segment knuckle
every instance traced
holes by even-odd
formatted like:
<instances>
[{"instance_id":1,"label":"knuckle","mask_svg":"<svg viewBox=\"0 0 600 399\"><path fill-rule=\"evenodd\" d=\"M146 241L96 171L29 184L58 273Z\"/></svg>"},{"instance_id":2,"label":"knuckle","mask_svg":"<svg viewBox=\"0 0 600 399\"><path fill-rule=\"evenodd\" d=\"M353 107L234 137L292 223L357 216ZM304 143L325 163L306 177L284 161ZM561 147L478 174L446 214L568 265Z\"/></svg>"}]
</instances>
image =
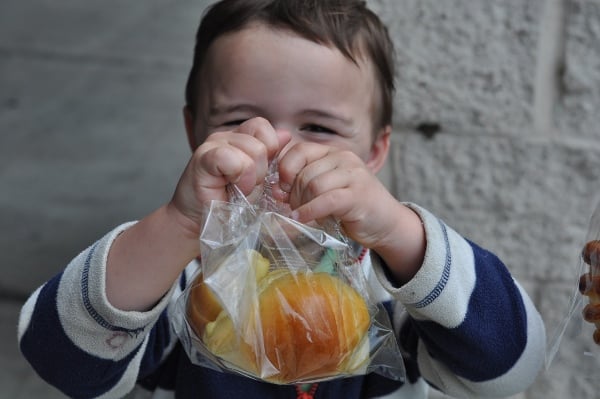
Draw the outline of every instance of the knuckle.
<instances>
[{"instance_id":1,"label":"knuckle","mask_svg":"<svg viewBox=\"0 0 600 399\"><path fill-rule=\"evenodd\" d=\"M305 189L310 195L313 198L317 196L321 193L321 183L319 178L315 178L302 185Z\"/></svg>"},{"instance_id":2,"label":"knuckle","mask_svg":"<svg viewBox=\"0 0 600 399\"><path fill-rule=\"evenodd\" d=\"M240 125L240 129L247 129L249 133L253 134L253 135L260 131L270 127L270 123L264 117L258 116L250 119L246 121Z\"/></svg>"}]
</instances>

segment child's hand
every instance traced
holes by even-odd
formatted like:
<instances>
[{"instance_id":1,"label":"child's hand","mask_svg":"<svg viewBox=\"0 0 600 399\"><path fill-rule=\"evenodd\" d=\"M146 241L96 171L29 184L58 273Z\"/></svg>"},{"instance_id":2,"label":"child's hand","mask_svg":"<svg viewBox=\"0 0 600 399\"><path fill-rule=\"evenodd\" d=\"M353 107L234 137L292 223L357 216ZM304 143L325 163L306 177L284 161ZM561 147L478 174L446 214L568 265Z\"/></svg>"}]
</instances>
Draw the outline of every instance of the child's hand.
<instances>
[{"instance_id":1,"label":"child's hand","mask_svg":"<svg viewBox=\"0 0 600 399\"><path fill-rule=\"evenodd\" d=\"M294 211L292 215L301 222L320 221L330 216L340 221L345 233L350 237L365 246L372 247L385 232L391 206L396 206L396 202L377 178L357 155L352 152L318 144L305 142L296 144L288 150L279 162L279 187L288 194L288 201Z\"/></svg>"},{"instance_id":2,"label":"child's hand","mask_svg":"<svg viewBox=\"0 0 600 399\"><path fill-rule=\"evenodd\" d=\"M383 258L399 281L406 281L414 275L422 263L425 244L424 232L419 217L411 210L397 201L361 159L355 153L314 143L303 142L293 145L281 158L279 164L279 186L285 193L293 211L292 216L301 222L319 221L331 216L339 221L346 235L363 246L373 249Z\"/></svg>"},{"instance_id":3,"label":"child's hand","mask_svg":"<svg viewBox=\"0 0 600 399\"><path fill-rule=\"evenodd\" d=\"M235 183L245 195L249 195L256 187L262 184L267 173L269 162L290 139L289 133L281 132L276 132L269 122L262 118L252 118L232 130L212 133L206 139L195 151L180 179L171 203L178 211L199 226L201 222L202 208L205 202L212 200L227 200L226 186L230 183Z\"/></svg>"}]
</instances>

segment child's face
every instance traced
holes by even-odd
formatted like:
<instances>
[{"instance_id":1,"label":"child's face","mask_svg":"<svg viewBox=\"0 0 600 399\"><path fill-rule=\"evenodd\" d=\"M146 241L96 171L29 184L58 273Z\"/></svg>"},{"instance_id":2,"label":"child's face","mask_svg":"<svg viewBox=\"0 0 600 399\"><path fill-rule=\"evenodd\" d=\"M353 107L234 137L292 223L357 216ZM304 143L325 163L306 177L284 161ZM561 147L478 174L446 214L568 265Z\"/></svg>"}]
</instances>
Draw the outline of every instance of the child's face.
<instances>
[{"instance_id":1,"label":"child's face","mask_svg":"<svg viewBox=\"0 0 600 399\"><path fill-rule=\"evenodd\" d=\"M192 113L186 112L186 125L192 147L199 145L208 135L216 131L231 130L244 121L257 116L265 117L276 129L288 130L292 135L292 143L303 141L316 142L351 151L360 156L374 172L378 171L384 162L388 150L390 127L375 127L374 122L380 96L371 63L360 61L356 65L335 48L318 44L284 30L275 30L264 25L253 24L243 29L220 37L210 47L200 74L200 86L197 109Z\"/></svg>"}]
</instances>

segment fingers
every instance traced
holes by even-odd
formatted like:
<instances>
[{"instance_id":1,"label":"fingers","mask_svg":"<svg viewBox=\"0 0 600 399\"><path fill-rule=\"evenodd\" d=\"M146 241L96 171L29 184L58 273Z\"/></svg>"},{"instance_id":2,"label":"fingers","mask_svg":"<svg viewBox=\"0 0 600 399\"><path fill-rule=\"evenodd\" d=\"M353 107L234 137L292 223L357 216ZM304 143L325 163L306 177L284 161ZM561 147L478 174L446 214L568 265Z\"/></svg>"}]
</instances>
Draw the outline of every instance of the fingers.
<instances>
[{"instance_id":1,"label":"fingers","mask_svg":"<svg viewBox=\"0 0 600 399\"><path fill-rule=\"evenodd\" d=\"M314 163L325 158L335 150L329 147L311 143L298 143L288 150L279 161L279 182L281 189L287 192L291 191L298 178L304 178L304 181L308 181L317 174L320 174L319 169L324 170L331 169L333 165L330 162L327 168L323 163L320 165L315 165ZM312 171L306 167L311 164ZM303 177L300 172L304 173Z\"/></svg>"},{"instance_id":2,"label":"fingers","mask_svg":"<svg viewBox=\"0 0 600 399\"><path fill-rule=\"evenodd\" d=\"M233 131L219 132L212 133L198 149L195 155L198 159L197 163L200 173L206 172L213 177L222 178L227 183L234 183L247 195L256 185L261 183L268 171L268 164L279 152L281 146L287 144L290 138L289 134L277 132L265 118L253 118L236 127ZM217 179L213 179L213 184L222 185L224 181Z\"/></svg>"},{"instance_id":3,"label":"fingers","mask_svg":"<svg viewBox=\"0 0 600 399\"><path fill-rule=\"evenodd\" d=\"M349 221L354 217L350 213L356 200L355 193L365 171L364 163L352 153L313 143L301 143L294 146L280 159L279 166L280 189L289 193L289 204L294 211L293 217L303 222L320 219L331 216Z\"/></svg>"},{"instance_id":4,"label":"fingers","mask_svg":"<svg viewBox=\"0 0 600 399\"><path fill-rule=\"evenodd\" d=\"M245 135L253 137L265 146L266 152L267 160L273 159L290 139L291 135L287 134L287 138L283 132L278 133L266 119L260 117L256 117L246 121L233 130L234 133L241 133Z\"/></svg>"},{"instance_id":5,"label":"fingers","mask_svg":"<svg viewBox=\"0 0 600 399\"><path fill-rule=\"evenodd\" d=\"M258 187L262 185L268 172L268 166L270 162L291 139L291 133L280 130L276 131L270 123L263 118L253 118L236 127L232 130L213 132L195 150L178 183L171 201L176 208L190 219L200 223L202 219L202 210L205 203L211 200L228 200L226 186L231 183L235 184L247 196L256 191Z\"/></svg>"},{"instance_id":6,"label":"fingers","mask_svg":"<svg viewBox=\"0 0 600 399\"><path fill-rule=\"evenodd\" d=\"M266 156L261 146L253 146L246 143L226 139L213 142L209 142L204 146L193 156L197 158L195 165L197 179L205 188L211 188L220 189L229 183L239 184L246 189L256 184L260 173L266 171Z\"/></svg>"},{"instance_id":7,"label":"fingers","mask_svg":"<svg viewBox=\"0 0 600 399\"><path fill-rule=\"evenodd\" d=\"M333 218L339 221L344 225L350 224L352 222L349 214L352 209L352 204L343 189L339 189L326 192L322 195L313 198L309 201L296 208L291 206L293 210L290 217L302 223L308 223L314 220L323 225L328 218Z\"/></svg>"}]
</instances>

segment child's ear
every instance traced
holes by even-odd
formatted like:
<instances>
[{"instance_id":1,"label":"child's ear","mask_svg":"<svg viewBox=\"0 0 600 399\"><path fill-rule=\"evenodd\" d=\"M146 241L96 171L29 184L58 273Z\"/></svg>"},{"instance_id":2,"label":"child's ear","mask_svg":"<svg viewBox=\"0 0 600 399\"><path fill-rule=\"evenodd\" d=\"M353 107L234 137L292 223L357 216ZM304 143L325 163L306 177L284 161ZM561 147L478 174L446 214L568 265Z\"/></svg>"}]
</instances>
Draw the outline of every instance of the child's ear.
<instances>
[{"instance_id":1,"label":"child's ear","mask_svg":"<svg viewBox=\"0 0 600 399\"><path fill-rule=\"evenodd\" d=\"M369 159L367 160L366 164L373 173L377 173L383 166L386 160L389 151L391 131L391 125L387 125L382 128L376 133L376 137L371 147Z\"/></svg>"},{"instance_id":2,"label":"child's ear","mask_svg":"<svg viewBox=\"0 0 600 399\"><path fill-rule=\"evenodd\" d=\"M197 139L194 133L194 117L189 106L185 105L183 109L184 125L185 125L186 133L189 145L193 152L198 146Z\"/></svg>"}]
</instances>

